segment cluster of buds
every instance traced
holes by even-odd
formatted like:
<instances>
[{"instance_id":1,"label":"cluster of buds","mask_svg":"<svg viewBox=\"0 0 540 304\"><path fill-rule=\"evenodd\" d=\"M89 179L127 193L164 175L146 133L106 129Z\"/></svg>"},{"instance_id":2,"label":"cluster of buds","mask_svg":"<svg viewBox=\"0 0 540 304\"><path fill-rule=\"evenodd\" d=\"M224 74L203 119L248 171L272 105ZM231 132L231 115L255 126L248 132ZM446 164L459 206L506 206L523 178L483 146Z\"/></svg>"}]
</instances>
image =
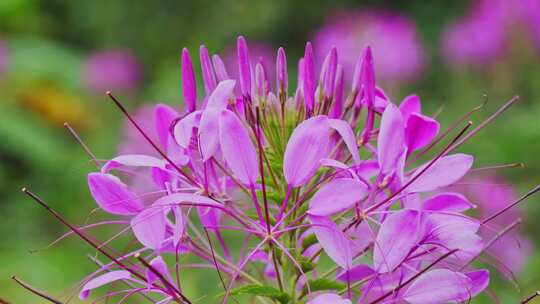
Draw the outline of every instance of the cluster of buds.
<instances>
[{"instance_id":1,"label":"cluster of buds","mask_svg":"<svg viewBox=\"0 0 540 304\"><path fill-rule=\"evenodd\" d=\"M420 98L412 94L396 105L376 83L372 53L368 46L358 59L350 88L345 88L343 71L336 48L331 49L323 62L317 77L312 46L307 42L304 57L299 60L298 87L292 91L289 86L286 54L281 47L277 52L274 87L265 65L251 63L246 39L238 37L238 79L231 79L220 56L210 57L204 45L199 49L205 97L199 98L193 64L186 49L181 53L182 93L186 104L183 113L162 103L154 108L154 130L145 130L112 94L107 93L140 134L143 144L152 147L153 154L122 154L102 164L81 141L100 169L87 175L90 192L102 211L117 216L121 219L77 228L29 190L23 190L110 261L96 261L101 267L81 283L80 299L87 298L92 290L113 283L123 283L124 287L106 294L105 298L116 297L121 304L137 294L155 303L193 303L192 296L183 291L180 273L182 256L191 256L216 272L216 282L225 289L219 296L222 304L248 295L263 303L433 303L466 302L488 288L490 277L488 269L474 267L492 243L514 227L516 222L504 227L493 226L493 220L537 191L539 187L480 220L469 216L474 204L451 188L469 172L473 164L473 156L453 152L517 100L513 98L474 129L467 120L479 107L475 108L443 131L436 119L422 112ZM130 252L121 254L87 234L87 230L98 224L125 225L118 235L132 234L139 244ZM483 226L499 231L491 240L484 239L478 232ZM232 247L224 231L244 241L241 250Z\"/></svg>"}]
</instances>

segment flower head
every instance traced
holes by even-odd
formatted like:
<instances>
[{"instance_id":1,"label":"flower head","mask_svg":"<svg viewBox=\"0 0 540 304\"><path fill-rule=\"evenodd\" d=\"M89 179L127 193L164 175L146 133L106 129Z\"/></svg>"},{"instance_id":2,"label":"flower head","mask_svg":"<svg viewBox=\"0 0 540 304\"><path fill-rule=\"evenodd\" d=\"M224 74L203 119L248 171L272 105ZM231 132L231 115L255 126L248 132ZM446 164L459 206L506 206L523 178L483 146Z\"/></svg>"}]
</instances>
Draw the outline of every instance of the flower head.
<instances>
[{"instance_id":1,"label":"flower head","mask_svg":"<svg viewBox=\"0 0 540 304\"><path fill-rule=\"evenodd\" d=\"M162 302L192 303L183 290L179 271L188 265L176 266L161 257L172 256L179 263L179 256L191 256L203 266L214 269L223 286L222 303L241 295L262 296L287 304L292 298L309 303L385 303L389 300L410 303L441 303L466 301L482 292L489 285L490 271L471 265L489 245L479 231L502 212L482 221L467 214L473 206L462 194L448 190L470 172L474 157L453 151L480 129L468 131L471 124L465 124L455 137L443 145L438 145L449 132L440 134L437 120L422 112L420 97L412 95L395 104L376 83L375 55L368 46L361 54L351 87L344 86L339 49L331 48L321 69L315 64L313 47L309 41L299 62L301 76L296 90L288 89L285 51L279 48L276 55L277 85L272 88L261 74L261 68L252 69L247 41L241 36L238 40L238 79L219 79L224 74L220 60L213 60L205 47L200 49L205 94L193 94L192 65L184 50L182 74L189 84L183 86L187 107L183 113L163 104L154 108L153 123L143 125L137 117L132 117L117 98L108 93L144 141L133 145L133 150L109 160L87 177L90 191L100 210L118 217L124 228L118 235L130 232L138 242L131 252L116 257L105 244L97 244L80 230L60 217L70 228L112 261L90 275L79 297L86 298L92 290L116 281L127 283L127 295L151 292ZM243 249L233 251L224 235L225 231L243 239ZM326 259L332 266L326 268L320 259ZM154 150L148 153L144 145Z\"/></svg>"}]
</instances>

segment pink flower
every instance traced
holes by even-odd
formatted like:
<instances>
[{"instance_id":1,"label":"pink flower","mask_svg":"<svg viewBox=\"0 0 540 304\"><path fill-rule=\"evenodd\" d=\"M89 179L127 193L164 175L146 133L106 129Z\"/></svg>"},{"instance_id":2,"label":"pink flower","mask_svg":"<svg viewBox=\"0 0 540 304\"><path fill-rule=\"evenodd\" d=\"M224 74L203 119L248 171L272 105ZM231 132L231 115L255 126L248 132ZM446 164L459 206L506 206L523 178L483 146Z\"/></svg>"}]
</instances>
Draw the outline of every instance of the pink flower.
<instances>
[{"instance_id":1,"label":"pink flower","mask_svg":"<svg viewBox=\"0 0 540 304\"><path fill-rule=\"evenodd\" d=\"M314 44L319 64L334 45L340 51L339 58L345 70L345 74L350 75L358 57L362 50L369 45L376 55L375 66L379 79L384 82L397 83L413 81L418 77L426 62L426 55L413 21L404 16L394 12L379 10L368 10L357 12L339 12L332 17L315 33Z\"/></svg>"},{"instance_id":2,"label":"pink flower","mask_svg":"<svg viewBox=\"0 0 540 304\"><path fill-rule=\"evenodd\" d=\"M127 142L122 145L123 154L114 157L88 175L88 187L99 209L119 219L96 224L119 224L124 228L104 245L85 235L90 226L79 228L71 224L33 194L29 194L110 261L88 277L79 296L86 299L92 290L122 280L126 286L107 294L150 292L158 302L192 303L182 286L180 272L186 267L214 268L224 289L220 303L229 303L229 299L238 295L259 296L282 302L306 300L310 303L363 303L378 304L392 302L419 304L465 302L483 292L489 286L490 272L470 264L492 246L483 230L489 228L500 237L508 236L508 224L500 217L510 206L503 197L494 214L479 220L466 213L475 205L454 188L470 173L474 160L473 155L452 152L480 129L469 131L470 123L465 125L453 139L439 141L452 132L440 133L440 122L422 112L420 97L412 94L396 105L377 84L376 54L367 46L356 61L351 87L343 85L343 71L338 48L331 48L320 67L315 60L316 49L308 42L299 65L299 83L289 93L285 51L281 48L275 54L277 86L270 88L264 67L258 62L253 69L247 40L240 36L237 41L238 79L230 78L219 57L212 56L203 45L199 50L205 93L197 94L193 67L186 49L182 55L183 94L188 108L182 113L162 103L133 117L114 96L109 95L135 128L128 131ZM111 241L125 233L137 240L126 254L119 256L110 249ZM180 254L195 260L194 264L168 265L165 261L180 261ZM229 247L230 239L223 236L224 231L243 242L242 248ZM139 260L134 264L131 255Z\"/></svg>"},{"instance_id":3,"label":"pink flower","mask_svg":"<svg viewBox=\"0 0 540 304\"><path fill-rule=\"evenodd\" d=\"M107 49L92 54L87 60L83 68L82 79L84 86L90 91L101 94L110 90L128 92L137 89L140 85L142 74L141 67L136 58L130 51L123 49Z\"/></svg>"},{"instance_id":4,"label":"pink flower","mask_svg":"<svg viewBox=\"0 0 540 304\"><path fill-rule=\"evenodd\" d=\"M540 48L540 4L535 0L518 0L514 1L496 0L475 0L472 4L466 16L449 24L443 32L441 43L441 52L449 63L462 66L480 66L493 63L505 55L511 41L510 37L513 32L519 30Z\"/></svg>"}]
</instances>

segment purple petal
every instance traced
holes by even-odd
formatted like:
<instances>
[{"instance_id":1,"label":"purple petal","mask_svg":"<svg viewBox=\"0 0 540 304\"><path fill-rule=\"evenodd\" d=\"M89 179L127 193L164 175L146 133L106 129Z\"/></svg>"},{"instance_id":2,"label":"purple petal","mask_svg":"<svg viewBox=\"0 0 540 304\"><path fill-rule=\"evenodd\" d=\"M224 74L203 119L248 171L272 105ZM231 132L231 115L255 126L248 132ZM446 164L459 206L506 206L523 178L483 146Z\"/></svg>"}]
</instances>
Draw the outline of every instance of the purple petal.
<instances>
[{"instance_id":1,"label":"purple petal","mask_svg":"<svg viewBox=\"0 0 540 304\"><path fill-rule=\"evenodd\" d=\"M406 122L406 137L406 144L409 152L417 150L425 146L431 142L435 138L439 131L440 126L437 121L431 118L416 113L412 113Z\"/></svg>"},{"instance_id":2,"label":"purple petal","mask_svg":"<svg viewBox=\"0 0 540 304\"><path fill-rule=\"evenodd\" d=\"M352 283L353 282L361 281L375 274L376 273L371 267L364 264L360 264L356 266L347 271L343 271L337 275L336 279L340 281L346 282L348 281Z\"/></svg>"},{"instance_id":3,"label":"purple petal","mask_svg":"<svg viewBox=\"0 0 540 304\"><path fill-rule=\"evenodd\" d=\"M216 81L214 72L211 60L209 56L208 51L204 45L201 45L199 53L200 55L201 66L203 82L205 90L206 95L210 94L215 89L216 85Z\"/></svg>"},{"instance_id":4,"label":"purple petal","mask_svg":"<svg viewBox=\"0 0 540 304\"><path fill-rule=\"evenodd\" d=\"M212 92L208 99L207 108L223 109L226 108L229 102L229 99L233 98L234 88L236 84L236 80L224 80L219 83L216 88Z\"/></svg>"},{"instance_id":5,"label":"purple petal","mask_svg":"<svg viewBox=\"0 0 540 304\"><path fill-rule=\"evenodd\" d=\"M185 225L185 221L184 216L180 207L181 206L174 206L172 208L175 220L175 224L173 234L173 244L176 248L180 242L181 239L184 235L186 231Z\"/></svg>"},{"instance_id":6,"label":"purple petal","mask_svg":"<svg viewBox=\"0 0 540 304\"><path fill-rule=\"evenodd\" d=\"M218 121L220 114L222 110L210 108L203 111L201 118L200 125L198 130L200 151L202 155L202 160L205 161L209 160L216 152L219 146L219 141L218 134L219 126Z\"/></svg>"},{"instance_id":7,"label":"purple petal","mask_svg":"<svg viewBox=\"0 0 540 304\"><path fill-rule=\"evenodd\" d=\"M304 121L295 128L287 144L284 156L284 161L283 165L285 178L289 186L296 187L305 184L317 170L320 166L320 160L326 157L329 152L330 145L328 120L326 116L316 116Z\"/></svg>"},{"instance_id":8,"label":"purple petal","mask_svg":"<svg viewBox=\"0 0 540 304\"><path fill-rule=\"evenodd\" d=\"M215 229L219 224L223 213L221 211L216 208L206 207L198 207L197 210L201 224L205 227L209 229Z\"/></svg>"},{"instance_id":9,"label":"purple petal","mask_svg":"<svg viewBox=\"0 0 540 304\"><path fill-rule=\"evenodd\" d=\"M327 216L344 211L352 207L359 201L365 197L367 193L367 187L356 179L348 178L338 178L340 179L335 179L325 185L319 190L315 194L311 200L309 205L308 214L316 216Z\"/></svg>"},{"instance_id":10,"label":"purple petal","mask_svg":"<svg viewBox=\"0 0 540 304\"><path fill-rule=\"evenodd\" d=\"M167 265L161 256L158 256L151 260L149 264L159 273L170 282L172 282L171 277L169 273ZM146 269L147 282L148 282L149 287L153 287L152 286L155 282L159 282L161 284L160 278L153 271L149 269Z\"/></svg>"},{"instance_id":11,"label":"purple petal","mask_svg":"<svg viewBox=\"0 0 540 304\"><path fill-rule=\"evenodd\" d=\"M219 82L230 79L230 77L228 73L224 64L220 56L216 54L212 56L212 60L214 68L217 78Z\"/></svg>"},{"instance_id":12,"label":"purple petal","mask_svg":"<svg viewBox=\"0 0 540 304\"><path fill-rule=\"evenodd\" d=\"M195 127L199 126L201 118L201 111L196 111L187 115L177 122L174 128L173 132L174 138L177 144L184 149L189 147L194 131Z\"/></svg>"},{"instance_id":13,"label":"purple petal","mask_svg":"<svg viewBox=\"0 0 540 304\"><path fill-rule=\"evenodd\" d=\"M120 280L124 280L132 278L130 272L123 270L118 270L116 271L111 271L96 277L89 281L83 286L79 296L80 299L83 300L87 299L91 290L108 284L115 281Z\"/></svg>"},{"instance_id":14,"label":"purple petal","mask_svg":"<svg viewBox=\"0 0 540 304\"><path fill-rule=\"evenodd\" d=\"M485 289L488 287L490 280L490 274L488 270L484 269L476 271L474 271L465 273L465 275L470 278L472 283L471 296L473 297L479 294Z\"/></svg>"},{"instance_id":15,"label":"purple petal","mask_svg":"<svg viewBox=\"0 0 540 304\"><path fill-rule=\"evenodd\" d=\"M483 250L484 244L481 237L476 234L480 227L480 223L473 219L460 215L433 213L428 216L426 223L426 237L425 242L441 245L441 250L445 252L449 250L458 249L460 250L450 257L461 261L459 262L467 261L471 258L475 257Z\"/></svg>"},{"instance_id":16,"label":"purple petal","mask_svg":"<svg viewBox=\"0 0 540 304\"><path fill-rule=\"evenodd\" d=\"M230 98L233 92L235 84L235 80L226 80L221 82L220 82L216 88L209 97L206 109L202 112L201 119L198 131L200 148L201 150L203 161L206 161L212 157L218 148L218 121L220 112L227 107Z\"/></svg>"},{"instance_id":17,"label":"purple petal","mask_svg":"<svg viewBox=\"0 0 540 304\"><path fill-rule=\"evenodd\" d=\"M383 174L387 174L396 169L397 163L404 150L404 124L399 110L394 104L388 104L381 118L380 129L378 137L378 145L377 149L379 165Z\"/></svg>"},{"instance_id":18,"label":"purple petal","mask_svg":"<svg viewBox=\"0 0 540 304\"><path fill-rule=\"evenodd\" d=\"M195 111L196 107L197 97L197 85L193 65L190 57L187 48L183 48L181 59L182 89L182 93L184 98L188 113Z\"/></svg>"},{"instance_id":19,"label":"purple petal","mask_svg":"<svg viewBox=\"0 0 540 304\"><path fill-rule=\"evenodd\" d=\"M368 45L364 51L362 62L360 78L359 81L360 83L365 104L370 108L374 106L375 98L375 74L374 69L372 52L370 47Z\"/></svg>"},{"instance_id":20,"label":"purple petal","mask_svg":"<svg viewBox=\"0 0 540 304\"><path fill-rule=\"evenodd\" d=\"M330 51L325 60L326 64L322 72L322 79L323 91L326 98L329 99L334 95L334 90L336 74L337 66L337 50L334 46Z\"/></svg>"},{"instance_id":21,"label":"purple petal","mask_svg":"<svg viewBox=\"0 0 540 304\"><path fill-rule=\"evenodd\" d=\"M423 209L428 210L436 211L459 212L463 212L470 209L476 207L468 201L466 197L459 193L450 193L445 193L439 194L430 198L423 203Z\"/></svg>"},{"instance_id":22,"label":"purple petal","mask_svg":"<svg viewBox=\"0 0 540 304\"><path fill-rule=\"evenodd\" d=\"M159 104L155 107L155 111L154 113L155 117L156 131L158 135L159 140L164 150L167 151L169 144L169 139L171 135L171 127L174 120L178 117L178 113L169 106L164 104Z\"/></svg>"},{"instance_id":23,"label":"purple petal","mask_svg":"<svg viewBox=\"0 0 540 304\"><path fill-rule=\"evenodd\" d=\"M456 154L443 157L438 160L412 183L410 185L407 189L410 192L425 192L435 190L435 189L448 186L456 182L464 176L470 169L473 163L473 158L471 155L461 154ZM415 170L414 176L420 173L427 164Z\"/></svg>"},{"instance_id":24,"label":"purple petal","mask_svg":"<svg viewBox=\"0 0 540 304\"><path fill-rule=\"evenodd\" d=\"M410 115L414 113L421 114L421 103L420 98L416 95L408 95L410 96L405 97L403 101L401 103L399 107L400 110L402 114L404 121L407 121Z\"/></svg>"},{"instance_id":25,"label":"purple petal","mask_svg":"<svg viewBox=\"0 0 540 304\"><path fill-rule=\"evenodd\" d=\"M344 78L343 67L338 64L337 66L334 93L334 101L329 115L331 119L332 118L340 118L342 114L344 100L343 96L344 92Z\"/></svg>"},{"instance_id":26,"label":"purple petal","mask_svg":"<svg viewBox=\"0 0 540 304\"><path fill-rule=\"evenodd\" d=\"M154 205L158 205L171 207L179 204L185 202L191 203L194 205L211 206L222 207L222 204L218 203L218 202L207 197L194 194L184 193L174 193L176 194L171 194L160 198L154 202Z\"/></svg>"},{"instance_id":27,"label":"purple petal","mask_svg":"<svg viewBox=\"0 0 540 304\"><path fill-rule=\"evenodd\" d=\"M90 173L88 176L88 182L91 194L101 208L105 211L112 214L125 215L135 214L143 208L142 202L138 199L136 195L130 191L126 185L113 175L101 173Z\"/></svg>"},{"instance_id":28,"label":"purple petal","mask_svg":"<svg viewBox=\"0 0 540 304\"><path fill-rule=\"evenodd\" d=\"M166 163L162 160L151 156L138 154L128 154L126 155L121 155L114 158L110 160L102 167L101 172L106 173L112 170L121 166L145 167L149 167L164 168Z\"/></svg>"},{"instance_id":29,"label":"purple petal","mask_svg":"<svg viewBox=\"0 0 540 304\"><path fill-rule=\"evenodd\" d=\"M277 88L278 88L280 92L286 93L288 89L288 79L287 66L286 55L284 50L281 46L278 50L277 54L276 65L276 74L277 78L276 80Z\"/></svg>"},{"instance_id":30,"label":"purple petal","mask_svg":"<svg viewBox=\"0 0 540 304\"><path fill-rule=\"evenodd\" d=\"M166 221L162 206L154 205L153 206L140 212L132 219L130 224L134 234L137 239L141 244L150 249L160 249L165 239Z\"/></svg>"},{"instance_id":31,"label":"purple petal","mask_svg":"<svg viewBox=\"0 0 540 304\"><path fill-rule=\"evenodd\" d=\"M375 94L374 107L377 112L382 113L386 108L386 107L390 101L389 100L389 99L381 88L377 87L375 89ZM402 120L405 121L405 119Z\"/></svg>"},{"instance_id":32,"label":"purple petal","mask_svg":"<svg viewBox=\"0 0 540 304\"><path fill-rule=\"evenodd\" d=\"M251 96L251 65L249 56L249 52L246 40L243 36L239 36L237 40L237 46L238 66L240 78L241 91L244 96Z\"/></svg>"},{"instance_id":33,"label":"purple petal","mask_svg":"<svg viewBox=\"0 0 540 304\"><path fill-rule=\"evenodd\" d=\"M256 67L255 68L255 88L257 96L264 97L268 96L269 90L269 86L266 72L263 65L261 63L257 63Z\"/></svg>"},{"instance_id":34,"label":"purple petal","mask_svg":"<svg viewBox=\"0 0 540 304\"><path fill-rule=\"evenodd\" d=\"M360 75L362 70L362 66L363 56L359 56L356 62L353 75L352 84L352 92L358 95L361 88L360 79ZM359 106L360 98L356 98L355 101L355 106Z\"/></svg>"},{"instance_id":35,"label":"purple petal","mask_svg":"<svg viewBox=\"0 0 540 304\"><path fill-rule=\"evenodd\" d=\"M445 269L435 269L427 272L423 274L411 284L411 285L405 292L403 297L407 302L417 304L432 304L467 301L470 298L472 285L471 279L461 273L459 273Z\"/></svg>"},{"instance_id":36,"label":"purple petal","mask_svg":"<svg viewBox=\"0 0 540 304\"><path fill-rule=\"evenodd\" d=\"M350 125L346 121L335 119L329 119L328 122L330 127L337 131L344 141L348 149L352 156L354 163L356 164L360 163L360 157L356 140L354 133Z\"/></svg>"},{"instance_id":37,"label":"purple petal","mask_svg":"<svg viewBox=\"0 0 540 304\"><path fill-rule=\"evenodd\" d=\"M245 184L250 185L255 184L258 177L258 160L255 148L249 134L240 120L234 113L228 110L224 110L221 114L219 120L219 134L221 149L224 157L228 166L239 180Z\"/></svg>"},{"instance_id":38,"label":"purple petal","mask_svg":"<svg viewBox=\"0 0 540 304\"><path fill-rule=\"evenodd\" d=\"M307 42L305 49L304 59L303 64L303 88L304 102L308 113L311 113L313 111L315 103L315 95L314 97L315 89L315 75L314 64L313 51L311 43Z\"/></svg>"},{"instance_id":39,"label":"purple petal","mask_svg":"<svg viewBox=\"0 0 540 304\"><path fill-rule=\"evenodd\" d=\"M373 264L375 269L380 272L390 272L397 268L419 241L420 233L420 212L413 210L402 210L391 215L382 223L376 239L373 251Z\"/></svg>"},{"instance_id":40,"label":"purple petal","mask_svg":"<svg viewBox=\"0 0 540 304\"><path fill-rule=\"evenodd\" d=\"M312 225L312 229L318 241L326 253L336 264L345 269L350 269L352 265L352 253L350 241L346 237L341 230L332 220L327 217L319 216L311 216L310 214L309 219Z\"/></svg>"},{"instance_id":41,"label":"purple petal","mask_svg":"<svg viewBox=\"0 0 540 304\"><path fill-rule=\"evenodd\" d=\"M351 304L351 300L345 299L340 296L336 294L330 293L325 293L323 294L317 295L316 297L306 303L309 304Z\"/></svg>"}]
</instances>

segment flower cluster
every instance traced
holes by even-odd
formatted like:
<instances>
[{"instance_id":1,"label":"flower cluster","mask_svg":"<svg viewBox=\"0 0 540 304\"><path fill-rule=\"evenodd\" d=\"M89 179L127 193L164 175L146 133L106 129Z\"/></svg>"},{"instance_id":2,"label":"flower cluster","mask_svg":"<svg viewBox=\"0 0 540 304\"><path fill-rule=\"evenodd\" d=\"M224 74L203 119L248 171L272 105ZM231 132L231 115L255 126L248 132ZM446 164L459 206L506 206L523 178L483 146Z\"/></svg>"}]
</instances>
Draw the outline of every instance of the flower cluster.
<instances>
[{"instance_id":1,"label":"flower cluster","mask_svg":"<svg viewBox=\"0 0 540 304\"><path fill-rule=\"evenodd\" d=\"M123 92L131 92L138 88L140 84L142 74L141 67L137 59L129 50L121 49L107 49L93 53L88 58L84 65L82 73L82 79L84 87L92 92L102 93L103 91L112 89Z\"/></svg>"},{"instance_id":2,"label":"flower cluster","mask_svg":"<svg viewBox=\"0 0 540 304\"><path fill-rule=\"evenodd\" d=\"M198 93L194 68L188 50L184 49L181 57L182 91L186 109L182 112L163 104L155 106L152 130L144 129L113 95L109 95L130 121L152 151L145 154L132 145L129 154L122 154L102 164L99 171L88 174L90 192L101 209L122 219L114 223L127 226L121 233L131 231L139 245L132 252L120 254L88 237L82 229L61 220L110 260L83 282L80 297L84 299L96 288L121 280L125 287L106 296L122 297L119 303L139 293L157 303L194 303L182 290L180 256L191 255L216 271L216 282L223 285L222 304L240 296L252 296L264 303L442 303L467 301L486 289L491 278L488 269L476 269L472 264L491 244L478 233L501 214L519 202L510 204L481 220L470 217L468 211L475 206L462 194L447 190L467 174L473 165L473 156L452 152L512 104L514 98L478 127L469 131L468 115L443 132L435 118L423 113L419 96L410 95L396 105L377 84L371 48L367 47L358 59L350 88L344 86L344 74L336 48L330 49L317 75L312 46L307 42L304 57L299 60L298 87L289 88L286 54L282 48L277 51L275 82L267 77L267 68L259 63L252 65L246 40L239 36L237 43L238 79L231 79L220 56L209 57L207 49L201 46L201 65L204 93ZM232 250L223 231L237 234L243 241L242 250ZM499 237L509 230L500 227Z\"/></svg>"},{"instance_id":3,"label":"flower cluster","mask_svg":"<svg viewBox=\"0 0 540 304\"><path fill-rule=\"evenodd\" d=\"M334 45L340 50L340 60L345 69L346 73L352 73L358 56L362 49L369 45L377 56L377 60L375 64L378 79L390 84L411 82L418 78L426 63L427 57L420 37L417 31L415 22L408 17L399 13L387 10L375 9L367 9L362 11L344 12L337 12L315 33L313 43L317 50L315 53L317 58L322 60Z\"/></svg>"},{"instance_id":4,"label":"flower cluster","mask_svg":"<svg viewBox=\"0 0 540 304\"><path fill-rule=\"evenodd\" d=\"M491 63L501 57L511 44L510 37L513 29L517 27L540 49L540 3L535 0L519 0L513 1L495 0L491 1L483 0L474 1L467 16L455 21L447 26L442 36L441 46L443 55L449 63L460 65L471 65L476 66Z\"/></svg>"}]
</instances>

